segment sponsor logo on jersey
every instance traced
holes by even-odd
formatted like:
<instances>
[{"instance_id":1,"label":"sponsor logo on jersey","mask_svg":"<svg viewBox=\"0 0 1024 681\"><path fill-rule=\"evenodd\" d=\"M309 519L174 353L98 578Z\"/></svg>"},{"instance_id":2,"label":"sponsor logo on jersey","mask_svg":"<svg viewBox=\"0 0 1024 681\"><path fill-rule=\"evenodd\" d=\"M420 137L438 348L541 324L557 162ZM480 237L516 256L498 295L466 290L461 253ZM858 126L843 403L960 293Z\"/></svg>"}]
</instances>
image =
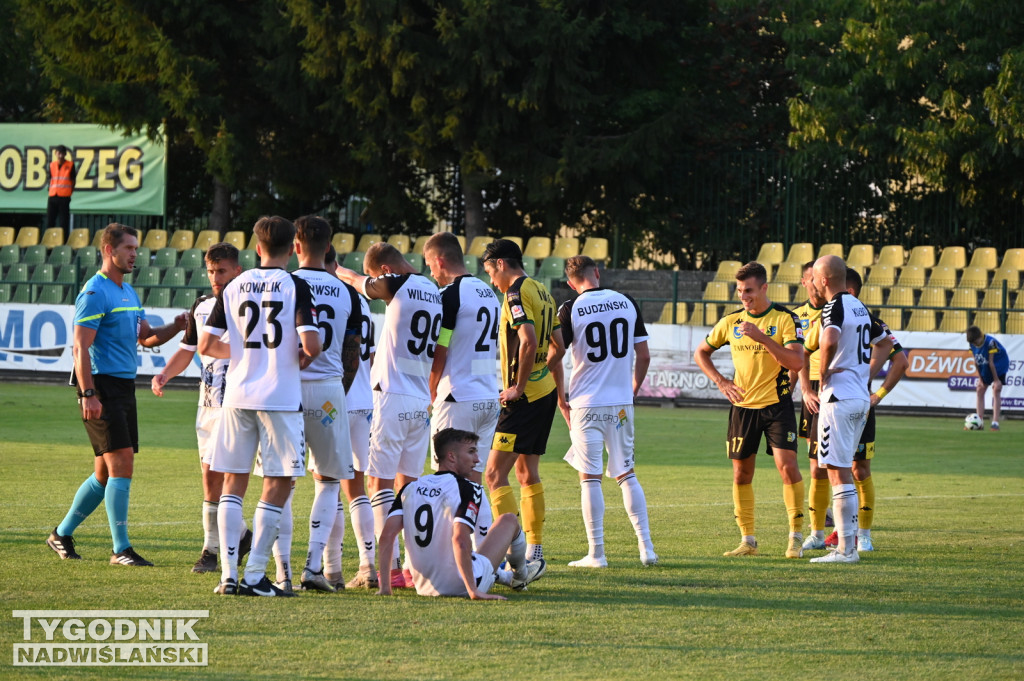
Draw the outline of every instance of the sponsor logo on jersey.
<instances>
[{"instance_id":1,"label":"sponsor logo on jersey","mask_svg":"<svg viewBox=\"0 0 1024 681\"><path fill-rule=\"evenodd\" d=\"M429 420L429 412L425 411L417 410L418 411L402 412L398 414L398 422L406 421Z\"/></svg>"},{"instance_id":2,"label":"sponsor logo on jersey","mask_svg":"<svg viewBox=\"0 0 1024 681\"><path fill-rule=\"evenodd\" d=\"M520 305L511 305L511 311L513 316L516 317L524 316L524 308Z\"/></svg>"}]
</instances>

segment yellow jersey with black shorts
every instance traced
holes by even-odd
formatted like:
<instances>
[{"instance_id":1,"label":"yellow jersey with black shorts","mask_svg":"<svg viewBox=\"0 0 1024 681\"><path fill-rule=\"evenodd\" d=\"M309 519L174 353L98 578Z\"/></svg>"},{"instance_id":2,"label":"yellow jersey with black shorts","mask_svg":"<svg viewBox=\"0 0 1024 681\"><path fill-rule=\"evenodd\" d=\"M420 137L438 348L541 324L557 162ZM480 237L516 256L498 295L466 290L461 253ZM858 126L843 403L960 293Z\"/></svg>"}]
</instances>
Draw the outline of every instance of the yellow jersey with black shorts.
<instances>
[{"instance_id":1,"label":"yellow jersey with black shorts","mask_svg":"<svg viewBox=\"0 0 1024 681\"><path fill-rule=\"evenodd\" d=\"M809 349L813 341L813 346L817 347L820 325L821 312L825 305L814 307L809 300L794 310L803 333L805 348ZM798 435L809 440L816 438L816 431L810 429L816 415L808 410L806 400L802 404ZM808 371L811 388L815 391L819 389L820 377L820 356L817 352L805 357L808 364Z\"/></svg>"},{"instance_id":2,"label":"yellow jersey with black shorts","mask_svg":"<svg viewBox=\"0 0 1024 681\"><path fill-rule=\"evenodd\" d=\"M503 390L516 385L520 371L529 371L530 375L522 398L502 406L492 445L493 449L524 454L544 454L557 401L554 379L546 365L549 342L552 332L559 327L554 300L544 286L536 280L523 275L507 289L501 309L500 328L500 360ZM531 366L519 367L519 329L524 323L534 326L537 342L537 347Z\"/></svg>"},{"instance_id":3,"label":"yellow jersey with black shorts","mask_svg":"<svg viewBox=\"0 0 1024 681\"><path fill-rule=\"evenodd\" d=\"M742 400L732 405L727 438L727 453L731 459L744 459L756 453L762 434L766 436L770 455L772 447L796 451L797 431L788 370L779 364L761 344L742 334L740 326L743 322L750 322L782 347L803 343L803 333L796 315L783 306L773 303L758 316L742 309L728 313L713 327L705 341L715 350L730 344L735 372L733 382L744 391Z\"/></svg>"}]
</instances>

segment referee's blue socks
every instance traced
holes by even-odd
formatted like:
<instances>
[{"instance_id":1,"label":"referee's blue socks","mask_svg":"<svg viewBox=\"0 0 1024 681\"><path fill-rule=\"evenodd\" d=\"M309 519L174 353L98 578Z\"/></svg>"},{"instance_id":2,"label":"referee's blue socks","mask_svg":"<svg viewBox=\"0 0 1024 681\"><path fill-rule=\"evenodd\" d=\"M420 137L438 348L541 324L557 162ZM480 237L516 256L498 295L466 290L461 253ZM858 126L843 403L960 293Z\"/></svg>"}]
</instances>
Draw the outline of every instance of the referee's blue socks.
<instances>
[{"instance_id":1,"label":"referee's blue socks","mask_svg":"<svg viewBox=\"0 0 1024 681\"><path fill-rule=\"evenodd\" d=\"M128 538L127 523L131 478L118 478L110 477L106 487L105 502L111 534L113 541L113 549L116 554L130 547L130 543Z\"/></svg>"},{"instance_id":2,"label":"referee's blue socks","mask_svg":"<svg viewBox=\"0 0 1024 681\"><path fill-rule=\"evenodd\" d=\"M56 533L61 536L71 536L75 530L97 507L105 499L105 489L96 478L94 474L90 474L77 491L69 511L57 528Z\"/></svg>"}]
</instances>

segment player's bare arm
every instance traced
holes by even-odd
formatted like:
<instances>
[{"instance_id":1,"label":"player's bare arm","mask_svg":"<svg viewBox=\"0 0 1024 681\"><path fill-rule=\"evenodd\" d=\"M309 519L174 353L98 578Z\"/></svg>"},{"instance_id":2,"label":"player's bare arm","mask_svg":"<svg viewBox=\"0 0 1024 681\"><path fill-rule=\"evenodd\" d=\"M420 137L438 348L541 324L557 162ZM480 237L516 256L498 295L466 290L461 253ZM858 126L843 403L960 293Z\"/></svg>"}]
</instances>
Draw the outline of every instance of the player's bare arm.
<instances>
[{"instance_id":1,"label":"player's bare arm","mask_svg":"<svg viewBox=\"0 0 1024 681\"><path fill-rule=\"evenodd\" d=\"M646 378L651 360L650 350L647 341L643 341L634 345L635 351L635 358L633 378L633 393L635 397Z\"/></svg>"},{"instance_id":2,"label":"player's bare arm","mask_svg":"<svg viewBox=\"0 0 1024 681\"><path fill-rule=\"evenodd\" d=\"M909 361L905 352L897 352L891 355L891 365L884 381L879 391L871 394L869 399L872 406L876 406L882 400L883 396L892 390L905 374L909 366Z\"/></svg>"},{"instance_id":3,"label":"player's bare arm","mask_svg":"<svg viewBox=\"0 0 1024 681\"><path fill-rule=\"evenodd\" d=\"M182 373L193 360L195 353L196 352L179 348L167 363L163 370L153 376L151 383L151 389L154 395L161 398L163 395L163 388L168 381Z\"/></svg>"},{"instance_id":4,"label":"player's bare arm","mask_svg":"<svg viewBox=\"0 0 1024 681\"><path fill-rule=\"evenodd\" d=\"M840 335L840 331L835 327L829 327L821 330L820 335L819 348L821 369L820 370L820 385L824 388L833 372L830 367L837 351Z\"/></svg>"},{"instance_id":5,"label":"player's bare arm","mask_svg":"<svg viewBox=\"0 0 1024 681\"><path fill-rule=\"evenodd\" d=\"M738 386L731 380L722 375L715 367L711 359L711 355L715 350L704 340L694 353L694 361L706 376L714 382L720 391L731 403L735 404L743 400L744 389Z\"/></svg>"},{"instance_id":6,"label":"player's bare arm","mask_svg":"<svg viewBox=\"0 0 1024 681\"><path fill-rule=\"evenodd\" d=\"M343 281L353 287L358 291L363 291L364 289L365 281L369 279L367 276L360 274L348 268L343 267L339 265L335 273L336 276Z\"/></svg>"},{"instance_id":7,"label":"player's bare arm","mask_svg":"<svg viewBox=\"0 0 1024 681\"><path fill-rule=\"evenodd\" d=\"M430 393L430 399L431 405L436 400L437 394L437 389L447 361L448 350L447 346L437 344L434 348L434 355L428 381Z\"/></svg>"},{"instance_id":8,"label":"player's bare arm","mask_svg":"<svg viewBox=\"0 0 1024 681\"><path fill-rule=\"evenodd\" d=\"M394 543L395 539L402 530L403 523L400 515L388 517L382 529L377 548L377 554L379 565L385 566L391 565L393 558ZM377 595L387 596L392 595L392 591L390 580L386 578L379 581L379 588Z\"/></svg>"},{"instance_id":9,"label":"player's bare arm","mask_svg":"<svg viewBox=\"0 0 1024 681\"><path fill-rule=\"evenodd\" d=\"M455 523L452 538L453 550L459 571L470 599L475 600L508 600L501 595L478 591L473 571L472 560L471 528L463 523Z\"/></svg>"},{"instance_id":10,"label":"player's bare arm","mask_svg":"<svg viewBox=\"0 0 1024 681\"><path fill-rule=\"evenodd\" d=\"M222 341L220 339L204 329L200 335L197 347L198 352L202 355L218 359L230 359L231 355L230 344Z\"/></svg>"},{"instance_id":11,"label":"player's bare arm","mask_svg":"<svg viewBox=\"0 0 1024 681\"><path fill-rule=\"evenodd\" d=\"M499 394L499 400L503 403L513 402L523 396L525 389L530 377L538 344L535 328L532 323L523 323L517 329L520 345L518 355L518 366L515 385L505 389Z\"/></svg>"},{"instance_id":12,"label":"player's bare arm","mask_svg":"<svg viewBox=\"0 0 1024 681\"><path fill-rule=\"evenodd\" d=\"M139 343L145 347L156 347L166 343L186 328L189 315L186 311L176 316L173 321L165 325L155 328L150 326L146 320L141 321L139 329Z\"/></svg>"},{"instance_id":13,"label":"player's bare arm","mask_svg":"<svg viewBox=\"0 0 1024 681\"><path fill-rule=\"evenodd\" d=\"M74 326L74 343L73 352L78 391L83 392L94 388L90 356L88 351L95 339L98 330L78 325ZM79 399L83 420L99 419L102 412L102 405L97 395Z\"/></svg>"},{"instance_id":14,"label":"player's bare arm","mask_svg":"<svg viewBox=\"0 0 1024 681\"><path fill-rule=\"evenodd\" d=\"M811 385L809 377L810 373L810 354L805 350L805 359L803 367L799 370L798 375L802 398L810 414L816 414L819 410L820 400L818 395Z\"/></svg>"},{"instance_id":15,"label":"player's bare arm","mask_svg":"<svg viewBox=\"0 0 1024 681\"><path fill-rule=\"evenodd\" d=\"M346 333L343 340L343 344L341 354L343 373L342 381L345 392L347 393L358 371L359 366L362 338L359 333Z\"/></svg>"}]
</instances>

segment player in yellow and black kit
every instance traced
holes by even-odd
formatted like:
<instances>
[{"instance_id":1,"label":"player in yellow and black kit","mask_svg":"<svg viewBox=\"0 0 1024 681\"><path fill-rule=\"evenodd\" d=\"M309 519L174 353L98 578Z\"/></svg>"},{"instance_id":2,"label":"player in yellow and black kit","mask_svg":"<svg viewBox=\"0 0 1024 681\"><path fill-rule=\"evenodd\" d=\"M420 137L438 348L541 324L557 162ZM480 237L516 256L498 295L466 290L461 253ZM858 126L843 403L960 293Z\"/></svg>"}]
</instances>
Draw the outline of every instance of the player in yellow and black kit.
<instances>
[{"instance_id":1,"label":"player in yellow and black kit","mask_svg":"<svg viewBox=\"0 0 1024 681\"><path fill-rule=\"evenodd\" d=\"M526 275L523 269L521 248L512 241L500 239L488 245L483 255L484 267L494 286L504 293L499 330L502 389L499 398L501 409L484 477L489 490L494 518L517 511L508 476L514 466L521 489L522 527L527 536L527 561L543 558L542 533L545 511L543 488L539 474L539 457L544 454L557 403L557 387L562 381L561 361L565 351L553 298L542 284Z\"/></svg>"},{"instance_id":2,"label":"player in yellow and black kit","mask_svg":"<svg viewBox=\"0 0 1024 681\"><path fill-rule=\"evenodd\" d=\"M770 301L767 296L767 273L761 264L752 261L736 272L737 289L743 308L726 314L714 327L695 353L695 362L732 403L727 438L727 453L733 464L733 494L736 520L742 534L742 541L737 548L724 554L729 557L758 554L755 532L753 479L756 455L763 433L783 481L783 494L790 524L790 534L786 558L801 558L804 486L797 461L797 428L793 409L789 371L799 371L803 364L803 336L796 316L785 308ZM732 380L725 378L710 360L714 351L727 344L731 345L735 374Z\"/></svg>"}]
</instances>

